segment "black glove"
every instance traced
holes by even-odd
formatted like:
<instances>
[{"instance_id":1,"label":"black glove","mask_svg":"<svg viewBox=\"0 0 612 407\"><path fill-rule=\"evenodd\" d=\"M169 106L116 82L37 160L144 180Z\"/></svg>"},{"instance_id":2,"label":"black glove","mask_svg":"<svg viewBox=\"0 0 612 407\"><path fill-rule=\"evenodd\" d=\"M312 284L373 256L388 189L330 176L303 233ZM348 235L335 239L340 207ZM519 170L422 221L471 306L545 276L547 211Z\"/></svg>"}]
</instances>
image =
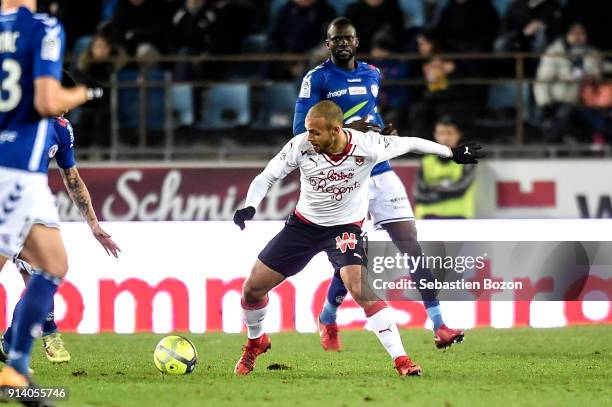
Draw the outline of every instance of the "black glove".
<instances>
[{"instance_id":1,"label":"black glove","mask_svg":"<svg viewBox=\"0 0 612 407\"><path fill-rule=\"evenodd\" d=\"M245 221L253 218L256 212L255 208L251 206L245 208L236 210L233 220L236 225L240 227L241 230L244 230L245 226Z\"/></svg>"},{"instance_id":2,"label":"black glove","mask_svg":"<svg viewBox=\"0 0 612 407\"><path fill-rule=\"evenodd\" d=\"M486 157L484 153L479 151L482 147L478 144L474 142L461 143L458 147L452 149L452 155L451 159L455 162L459 164L476 164L478 163L477 159Z\"/></svg>"}]
</instances>

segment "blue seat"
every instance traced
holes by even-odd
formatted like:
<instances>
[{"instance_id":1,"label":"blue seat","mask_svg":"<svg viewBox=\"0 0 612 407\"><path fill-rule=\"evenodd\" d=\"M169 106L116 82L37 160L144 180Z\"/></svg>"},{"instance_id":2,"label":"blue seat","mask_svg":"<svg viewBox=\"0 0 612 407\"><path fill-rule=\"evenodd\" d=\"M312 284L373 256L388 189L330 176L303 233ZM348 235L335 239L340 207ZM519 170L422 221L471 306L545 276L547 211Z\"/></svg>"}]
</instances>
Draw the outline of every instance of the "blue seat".
<instances>
[{"instance_id":1,"label":"blue seat","mask_svg":"<svg viewBox=\"0 0 612 407\"><path fill-rule=\"evenodd\" d=\"M233 62L229 67L227 71L227 79L239 81L261 79L263 68L264 63L260 62ZM241 53L246 54L265 53L267 50L267 34L253 34L244 38L241 42Z\"/></svg>"},{"instance_id":2,"label":"blue seat","mask_svg":"<svg viewBox=\"0 0 612 407\"><path fill-rule=\"evenodd\" d=\"M270 2L269 11L269 21L273 21L279 11L289 0L273 0Z\"/></svg>"},{"instance_id":3,"label":"blue seat","mask_svg":"<svg viewBox=\"0 0 612 407\"><path fill-rule=\"evenodd\" d=\"M328 4L334 8L338 16L343 16L345 13L349 5L358 1L359 0L330 0L332 1L328 1Z\"/></svg>"},{"instance_id":4,"label":"blue seat","mask_svg":"<svg viewBox=\"0 0 612 407\"><path fill-rule=\"evenodd\" d=\"M424 7L423 0L400 0L399 3L401 10L405 14L409 17L409 25L405 28L419 27L423 27L425 24L425 11Z\"/></svg>"},{"instance_id":5,"label":"blue seat","mask_svg":"<svg viewBox=\"0 0 612 407\"><path fill-rule=\"evenodd\" d=\"M450 0L437 0L433 14L432 20L430 25L433 27L437 27L438 24L444 10L448 4Z\"/></svg>"},{"instance_id":6,"label":"blue seat","mask_svg":"<svg viewBox=\"0 0 612 407\"><path fill-rule=\"evenodd\" d=\"M518 95L518 90L520 85L513 83L504 83L500 84L493 84L489 89L487 106L491 109L496 110L511 109L515 109ZM523 86L522 92L524 108L524 119L528 119L530 108L530 94L529 85L525 83Z\"/></svg>"},{"instance_id":7,"label":"blue seat","mask_svg":"<svg viewBox=\"0 0 612 407\"><path fill-rule=\"evenodd\" d=\"M277 83L265 87L263 93L263 101L255 122L254 127L264 129L292 128L295 103L298 95L296 87L294 83Z\"/></svg>"},{"instance_id":8,"label":"blue seat","mask_svg":"<svg viewBox=\"0 0 612 407\"><path fill-rule=\"evenodd\" d=\"M197 126L206 129L224 129L248 125L251 119L250 108L250 89L248 85L242 84L222 84L213 86L204 93L204 99L202 115L202 122Z\"/></svg>"},{"instance_id":9,"label":"blue seat","mask_svg":"<svg viewBox=\"0 0 612 407\"><path fill-rule=\"evenodd\" d=\"M119 124L120 128L131 129L138 128L139 116L139 88L133 87L120 87L118 93L118 108ZM153 87L147 87L147 116L146 118L147 128L153 130L160 130L164 128L165 114L165 92L163 86L155 86ZM124 84L128 82L136 83L139 73L134 70L125 70L118 73L118 81ZM148 70L146 78L149 81L164 81L164 72L156 70Z\"/></svg>"},{"instance_id":10,"label":"blue seat","mask_svg":"<svg viewBox=\"0 0 612 407\"><path fill-rule=\"evenodd\" d=\"M507 10L509 6L512 2L514 0L493 0L492 3L497 12L500 17L502 17L505 15Z\"/></svg>"},{"instance_id":11,"label":"blue seat","mask_svg":"<svg viewBox=\"0 0 612 407\"><path fill-rule=\"evenodd\" d=\"M177 113L177 119L176 124L179 126L190 126L194 124L193 94L193 90L191 86L187 84L177 84L172 87L171 93L173 110Z\"/></svg>"}]
</instances>

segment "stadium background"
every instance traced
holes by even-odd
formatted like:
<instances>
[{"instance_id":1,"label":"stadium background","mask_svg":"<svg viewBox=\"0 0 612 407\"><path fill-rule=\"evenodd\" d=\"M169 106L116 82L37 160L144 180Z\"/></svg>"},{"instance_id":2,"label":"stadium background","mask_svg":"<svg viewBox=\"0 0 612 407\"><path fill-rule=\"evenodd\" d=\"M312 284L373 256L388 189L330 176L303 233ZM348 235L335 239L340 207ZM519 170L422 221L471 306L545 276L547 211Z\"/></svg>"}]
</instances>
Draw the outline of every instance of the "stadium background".
<instances>
[{"instance_id":1,"label":"stadium background","mask_svg":"<svg viewBox=\"0 0 612 407\"><path fill-rule=\"evenodd\" d=\"M370 23L378 28L361 34L363 57L382 68L385 79L381 93L382 116L395 123L401 134L429 138L436 115L448 110L462 118L466 137L484 143L491 157L479 165L477 177L477 218L488 219L476 232L456 239L475 240L510 239L499 232L519 225L511 240L608 240L609 221L558 221L554 219L612 218L610 140L607 59L611 56L610 31L600 19L612 5L606 1L417 0L353 1L187 1L190 6L200 3L200 10L190 15L180 1L146 0L39 1L39 6L64 20L68 36L67 67L77 79L102 83L108 94L101 102L71 112L81 173L90 189L96 211L124 252L119 260L106 259L67 197L58 173L51 171L50 183L57 196L72 270L56 299L58 324L64 331L97 332L242 331L239 314L239 289L260 246L277 230L297 199L298 180L294 175L274 186L253 223L241 234L229 220L244 198L250 181L291 134L293 107L303 73L325 57L321 45L324 25L335 15L352 14L356 22L367 3L382 3ZM487 311L472 303L445 309L447 324L459 327L561 326L612 321L612 309L608 300L590 304L535 304L529 307L490 303ZM331 271L321 256L302 275L279 287L271 298L270 330L315 331L314 321ZM584 23L591 46L599 50L601 71L598 77L537 78L541 55L575 20ZM555 81L580 88L575 102L540 105L534 95L534 85L554 85ZM0 294L0 328L5 325L20 291L16 273L3 273ZM435 93L422 68L435 57L454 64L457 69L445 78L441 95ZM425 240L444 240L457 235L458 222L420 222L420 237ZM395 304L401 326L422 327L427 324L424 312L412 303ZM418 160L408 159L393 163L411 197ZM363 327L364 317L351 301L338 312L342 327ZM543 22L538 38L522 38L520 33L534 20ZM91 46L102 35L111 46L97 61ZM418 51L423 37L438 43L436 56ZM594 121L577 120L577 111L590 113ZM588 93L597 91L603 102L593 105ZM545 219L521 224L503 219Z\"/></svg>"}]
</instances>

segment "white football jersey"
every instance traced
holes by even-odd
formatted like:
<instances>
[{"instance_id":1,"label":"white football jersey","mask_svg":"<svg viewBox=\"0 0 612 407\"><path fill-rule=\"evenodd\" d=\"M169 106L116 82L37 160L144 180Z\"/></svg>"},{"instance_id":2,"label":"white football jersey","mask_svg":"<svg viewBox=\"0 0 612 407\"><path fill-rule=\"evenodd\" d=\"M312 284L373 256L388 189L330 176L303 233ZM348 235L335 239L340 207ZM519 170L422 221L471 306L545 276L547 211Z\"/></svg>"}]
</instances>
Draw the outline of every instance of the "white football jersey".
<instances>
[{"instance_id":1,"label":"white football jersey","mask_svg":"<svg viewBox=\"0 0 612 407\"><path fill-rule=\"evenodd\" d=\"M443 157L448 157L452 154L448 147L423 139L411 137L384 136L374 132L363 133L352 129L343 129L347 133L348 141L346 149L340 154L331 155L323 153L317 153L307 139L307 132L298 135L288 142L284 147L268 164L261 174L254 179L250 186L245 203L245 207L252 206L257 208L274 182L285 177L294 170L300 168L300 194L296 209L299 215L309 221L321 226L331 226L363 222L368 213L368 186L371 170L376 164L410 152L436 154Z\"/></svg>"}]
</instances>

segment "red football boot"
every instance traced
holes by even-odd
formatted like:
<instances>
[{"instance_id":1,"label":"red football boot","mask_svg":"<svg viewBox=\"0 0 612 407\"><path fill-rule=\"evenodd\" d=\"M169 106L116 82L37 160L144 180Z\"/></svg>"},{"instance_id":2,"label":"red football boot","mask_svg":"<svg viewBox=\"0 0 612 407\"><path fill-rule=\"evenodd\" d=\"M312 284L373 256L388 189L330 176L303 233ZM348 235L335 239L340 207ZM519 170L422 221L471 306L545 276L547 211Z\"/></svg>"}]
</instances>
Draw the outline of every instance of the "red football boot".
<instances>
[{"instance_id":1,"label":"red football boot","mask_svg":"<svg viewBox=\"0 0 612 407\"><path fill-rule=\"evenodd\" d=\"M421 367L418 365L414 364L408 356L399 356L394 361L396 369L401 376L422 376Z\"/></svg>"},{"instance_id":2,"label":"red football boot","mask_svg":"<svg viewBox=\"0 0 612 407\"><path fill-rule=\"evenodd\" d=\"M317 318L320 337L320 341L322 348L326 351L341 351L341 344L338 331L338 327L336 323L326 324L323 323Z\"/></svg>"},{"instance_id":3,"label":"red football boot","mask_svg":"<svg viewBox=\"0 0 612 407\"><path fill-rule=\"evenodd\" d=\"M436 346L438 349L450 347L453 343L459 343L463 342L464 336L464 332L460 330L449 329L446 325L442 324L439 328L435 333L434 339Z\"/></svg>"},{"instance_id":4,"label":"red football boot","mask_svg":"<svg viewBox=\"0 0 612 407\"><path fill-rule=\"evenodd\" d=\"M238 375L248 375L254 368L256 358L271 348L271 340L267 334L265 334L255 339L248 339L247 344L243 346L243 353L240 359L235 366L234 373Z\"/></svg>"}]
</instances>

